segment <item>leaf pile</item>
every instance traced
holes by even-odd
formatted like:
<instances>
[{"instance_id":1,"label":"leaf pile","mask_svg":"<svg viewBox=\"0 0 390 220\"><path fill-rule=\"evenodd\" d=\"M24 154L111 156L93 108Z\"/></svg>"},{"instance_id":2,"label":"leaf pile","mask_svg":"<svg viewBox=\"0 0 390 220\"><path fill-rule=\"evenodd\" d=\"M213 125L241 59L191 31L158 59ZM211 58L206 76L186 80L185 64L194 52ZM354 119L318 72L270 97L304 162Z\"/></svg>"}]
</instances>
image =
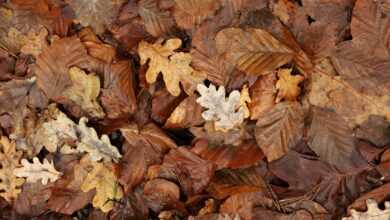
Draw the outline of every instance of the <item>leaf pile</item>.
<instances>
[{"instance_id":1,"label":"leaf pile","mask_svg":"<svg viewBox=\"0 0 390 220\"><path fill-rule=\"evenodd\" d=\"M390 0L51 0L0 0L0 219L92 220L256 220L260 219L319 220L354 219L388 220L390 192Z\"/></svg>"}]
</instances>

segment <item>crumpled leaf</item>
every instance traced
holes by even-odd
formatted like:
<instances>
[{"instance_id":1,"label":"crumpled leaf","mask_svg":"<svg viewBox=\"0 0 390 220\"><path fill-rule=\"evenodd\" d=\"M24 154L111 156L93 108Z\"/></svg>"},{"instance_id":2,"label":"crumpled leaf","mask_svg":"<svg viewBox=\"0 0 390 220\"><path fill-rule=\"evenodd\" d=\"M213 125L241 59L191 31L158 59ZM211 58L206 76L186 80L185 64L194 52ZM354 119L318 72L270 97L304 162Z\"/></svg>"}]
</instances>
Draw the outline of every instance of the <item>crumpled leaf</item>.
<instances>
[{"instance_id":1,"label":"crumpled leaf","mask_svg":"<svg viewBox=\"0 0 390 220\"><path fill-rule=\"evenodd\" d=\"M69 37L67 38L63 38L56 40L38 56L35 67L35 73L37 77L37 81L39 88L43 90L47 97L56 101L61 101L62 94L67 87L72 85L69 74L69 68L75 66L82 67L88 64L89 61L87 51L78 38L74 37Z\"/></svg>"},{"instance_id":2,"label":"crumpled leaf","mask_svg":"<svg viewBox=\"0 0 390 220\"><path fill-rule=\"evenodd\" d=\"M202 84L198 84L197 89L201 96L195 101L202 106L208 109L201 114L203 118L208 121L214 121L216 130L227 131L236 127L240 126L246 117L250 116L246 114L247 112L246 101L243 104L241 100L242 94L238 91L233 91L230 93L228 98L226 98L225 88L221 85L218 89L212 84L208 87Z\"/></svg>"},{"instance_id":3,"label":"crumpled leaf","mask_svg":"<svg viewBox=\"0 0 390 220\"><path fill-rule=\"evenodd\" d=\"M16 150L15 142L11 142L3 135L0 140L0 162L1 166L0 173L0 196L7 200L9 203L13 199L17 198L18 194L22 191L20 188L24 182L24 179L15 177L13 174L14 170L19 166L19 161L22 156L22 152Z\"/></svg>"},{"instance_id":4,"label":"crumpled leaf","mask_svg":"<svg viewBox=\"0 0 390 220\"><path fill-rule=\"evenodd\" d=\"M276 83L276 89L278 89L278 92L276 100L278 102L283 99L283 100L290 101L295 101L298 96L299 96L300 92L300 88L298 84L303 81L304 77L299 75L291 75L291 73L292 69L279 69L278 71L278 75L279 79Z\"/></svg>"},{"instance_id":5,"label":"crumpled leaf","mask_svg":"<svg viewBox=\"0 0 390 220\"><path fill-rule=\"evenodd\" d=\"M94 207L98 208L104 212L110 211L113 207L114 203L112 200L120 200L123 196L123 192L120 186L117 181L116 177L112 171L112 167L104 164L104 163L91 162L93 168L88 174L84 180L81 186L81 190L85 192L95 189L96 193L93 199L92 203Z\"/></svg>"},{"instance_id":6,"label":"crumpled leaf","mask_svg":"<svg viewBox=\"0 0 390 220\"><path fill-rule=\"evenodd\" d=\"M282 102L277 104L272 108L265 112L263 117L259 118L256 125L255 132L256 141L266 156L269 162L276 160L284 156L289 150L297 144L302 135L304 120L304 111L298 102Z\"/></svg>"},{"instance_id":7,"label":"crumpled leaf","mask_svg":"<svg viewBox=\"0 0 390 220\"><path fill-rule=\"evenodd\" d=\"M63 95L76 104L84 111L89 115L93 117L100 118L104 117L105 113L100 105L97 100L100 92L100 82L99 77L92 73L87 74L82 70L76 67L72 67L69 71L69 75L72 85L64 90Z\"/></svg>"},{"instance_id":8,"label":"crumpled leaf","mask_svg":"<svg viewBox=\"0 0 390 220\"><path fill-rule=\"evenodd\" d=\"M146 203L151 210L158 213L164 208L168 208L175 205L175 203L179 202L180 194L180 188L174 183L167 180L157 178L149 181L145 184L144 189L144 196Z\"/></svg>"},{"instance_id":9,"label":"crumpled leaf","mask_svg":"<svg viewBox=\"0 0 390 220\"><path fill-rule=\"evenodd\" d=\"M264 74L274 70L292 60L294 53L292 50L276 39L270 34L264 30L260 29L250 29L244 30L237 28L226 28L219 32L216 37L216 45L217 49L220 54L224 53L227 60L235 64L238 69L247 73L258 75Z\"/></svg>"},{"instance_id":10,"label":"crumpled leaf","mask_svg":"<svg viewBox=\"0 0 390 220\"><path fill-rule=\"evenodd\" d=\"M25 159L20 160L23 167L14 169L13 173L14 173L15 176L20 177L26 178L26 182L30 183L34 183L40 180L43 185L46 185L50 180L50 182L54 182L58 179L59 179L62 174L62 173L57 171L54 166L53 162L49 162L46 158L42 161L44 162L42 164L37 157L34 157L32 163Z\"/></svg>"},{"instance_id":11,"label":"crumpled leaf","mask_svg":"<svg viewBox=\"0 0 390 220\"><path fill-rule=\"evenodd\" d=\"M390 219L390 202L385 202L385 210L378 209L378 205L376 201L372 199L367 199L366 201L367 207L367 211L365 212L359 212L353 209L351 211L351 217L345 217L341 219L343 220L386 220Z\"/></svg>"},{"instance_id":12,"label":"crumpled leaf","mask_svg":"<svg viewBox=\"0 0 390 220\"><path fill-rule=\"evenodd\" d=\"M185 92L189 95L191 95L195 89L196 85L202 82L204 78L200 73L196 71L190 66L191 60L191 56L189 53L179 52L173 52L180 47L182 43L180 39L175 38L167 40L165 44L162 45L162 39L153 44L148 43L143 41L139 43L138 50L141 59L140 62L143 66L150 59L149 67L146 73L146 81L149 83L154 83L157 79L158 74L161 72L167 89L173 96L178 96L180 93L180 82L182 85Z\"/></svg>"},{"instance_id":13,"label":"crumpled leaf","mask_svg":"<svg viewBox=\"0 0 390 220\"><path fill-rule=\"evenodd\" d=\"M105 28L112 23L115 17L118 12L121 5L122 1L106 0L92 0L94 1L86 0L66 0L72 7L75 13L77 21L81 23L83 27L89 26L93 27L96 33L100 34L104 32Z\"/></svg>"},{"instance_id":14,"label":"crumpled leaf","mask_svg":"<svg viewBox=\"0 0 390 220\"><path fill-rule=\"evenodd\" d=\"M174 21L170 15L169 11L164 11L160 10L157 0L140 0L138 3L138 12L142 19L145 25L145 29L146 29L148 33L155 37L160 37L165 34L169 32L171 28L174 24Z\"/></svg>"},{"instance_id":15,"label":"crumpled leaf","mask_svg":"<svg viewBox=\"0 0 390 220\"><path fill-rule=\"evenodd\" d=\"M200 24L205 20L213 16L216 11L220 8L221 4L219 1L209 0L175 0L174 13L175 20L179 27L186 29L190 29Z\"/></svg>"},{"instance_id":16,"label":"crumpled leaf","mask_svg":"<svg viewBox=\"0 0 390 220\"><path fill-rule=\"evenodd\" d=\"M116 56L116 52L115 48L108 44L103 43L95 34L91 28L83 28L78 34L82 43L84 44L87 49L89 55L106 63L111 63L114 59Z\"/></svg>"},{"instance_id":17,"label":"crumpled leaf","mask_svg":"<svg viewBox=\"0 0 390 220\"><path fill-rule=\"evenodd\" d=\"M84 117L79 120L78 128L79 136L79 142L77 146L78 151L83 152L87 152L92 161L97 161L101 160L108 161L112 160L117 161L122 157L117 148L111 144L109 137L105 133L99 138L95 129L86 125L88 119Z\"/></svg>"}]
</instances>

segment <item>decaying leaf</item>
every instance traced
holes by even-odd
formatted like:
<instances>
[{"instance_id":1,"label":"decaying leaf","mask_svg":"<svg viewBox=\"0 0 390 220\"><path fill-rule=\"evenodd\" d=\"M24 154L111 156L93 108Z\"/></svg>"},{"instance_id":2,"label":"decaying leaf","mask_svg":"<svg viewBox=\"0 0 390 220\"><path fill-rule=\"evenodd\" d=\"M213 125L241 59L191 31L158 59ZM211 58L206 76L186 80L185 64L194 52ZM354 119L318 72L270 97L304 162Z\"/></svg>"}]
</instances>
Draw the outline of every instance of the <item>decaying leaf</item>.
<instances>
[{"instance_id":1,"label":"decaying leaf","mask_svg":"<svg viewBox=\"0 0 390 220\"><path fill-rule=\"evenodd\" d=\"M278 75L279 79L276 83L276 89L278 89L278 93L276 99L277 103L278 102L283 99L283 100L290 101L295 101L298 96L299 96L300 92L300 88L298 84L303 81L303 77L299 75L291 75L291 73L292 69L282 69L278 70Z\"/></svg>"},{"instance_id":2,"label":"decaying leaf","mask_svg":"<svg viewBox=\"0 0 390 220\"><path fill-rule=\"evenodd\" d=\"M42 164L37 157L34 157L32 163L25 159L20 160L23 167L14 169L13 174L18 177L21 177L26 178L27 183L34 183L40 180L43 185L46 185L49 181L51 182L55 182L62 174L63 173L57 171L54 166L53 162L49 162L46 158L42 161L44 162Z\"/></svg>"},{"instance_id":3,"label":"decaying leaf","mask_svg":"<svg viewBox=\"0 0 390 220\"><path fill-rule=\"evenodd\" d=\"M341 219L345 220L386 220L390 219L390 202L385 202L385 210L381 210L378 206L377 202L375 200L369 199L367 200L366 201L367 207L367 211L365 212L359 212L355 210L351 210L351 217L345 217Z\"/></svg>"},{"instance_id":4,"label":"decaying leaf","mask_svg":"<svg viewBox=\"0 0 390 220\"><path fill-rule=\"evenodd\" d=\"M118 161L121 157L121 156L117 148L111 144L108 136L104 134L99 138L95 129L86 125L88 118L81 118L78 125L79 138L80 138L79 142L77 146L78 151L83 152L87 152L90 157L92 161L98 161L103 159L105 161L112 161L110 160Z\"/></svg>"},{"instance_id":5,"label":"decaying leaf","mask_svg":"<svg viewBox=\"0 0 390 220\"><path fill-rule=\"evenodd\" d=\"M265 74L289 62L293 58L294 54L292 50L276 39L269 33L261 29L252 29L244 30L237 28L228 28L219 32L216 37L216 46L219 53L224 53L227 60L237 65L237 68L244 72L257 75Z\"/></svg>"},{"instance_id":6,"label":"decaying leaf","mask_svg":"<svg viewBox=\"0 0 390 220\"><path fill-rule=\"evenodd\" d=\"M243 102L242 96L245 94L242 94L238 91L234 91L229 94L228 98L226 98L225 88L221 85L218 89L212 84L208 87L200 83L197 88L197 89L201 96L195 101L202 106L208 109L202 113L202 117L206 120L215 122L215 128L218 130L227 131L236 127L240 126L246 117L249 117L249 112L247 108L246 103L250 99L248 93L246 99L245 97Z\"/></svg>"},{"instance_id":7,"label":"decaying leaf","mask_svg":"<svg viewBox=\"0 0 390 220\"><path fill-rule=\"evenodd\" d=\"M93 27L95 31L99 34L103 32L107 26L111 24L119 10L121 1L109 0L95 0L91 1L87 0L66 0L73 8L75 12L77 21L79 21L83 27L89 26Z\"/></svg>"},{"instance_id":8,"label":"decaying leaf","mask_svg":"<svg viewBox=\"0 0 390 220\"><path fill-rule=\"evenodd\" d=\"M117 182L117 179L113 172L111 167L101 163L92 162L93 169L88 174L84 180L81 186L82 191L87 192L94 189L97 191L93 199L92 203L94 207L98 208L104 212L108 212L112 209L114 204L113 200L118 200L122 198L123 194L122 190L120 186Z\"/></svg>"},{"instance_id":9,"label":"decaying leaf","mask_svg":"<svg viewBox=\"0 0 390 220\"><path fill-rule=\"evenodd\" d=\"M0 173L0 196L7 200L9 203L13 199L17 198L18 195L21 191L20 187L24 183L24 179L16 177L13 173L15 169L19 166L19 161L22 156L22 152L16 150L15 142L10 142L7 137L2 136L0 140L0 162L1 166Z\"/></svg>"},{"instance_id":10,"label":"decaying leaf","mask_svg":"<svg viewBox=\"0 0 390 220\"><path fill-rule=\"evenodd\" d=\"M76 67L72 67L69 71L69 76L72 83L70 87L66 88L62 95L66 96L70 100L80 106L83 111L87 112L90 116L98 118L102 118L105 114L103 110L99 104L97 100L100 90L100 81L98 77L93 73L87 74L82 70Z\"/></svg>"},{"instance_id":11,"label":"decaying leaf","mask_svg":"<svg viewBox=\"0 0 390 220\"><path fill-rule=\"evenodd\" d=\"M157 178L149 181L145 184L144 188L144 192L146 203L149 207L151 209L156 212L160 212L163 208L167 208L173 205L173 206L179 201L180 195L180 190L178 186L174 183L167 180Z\"/></svg>"},{"instance_id":12,"label":"decaying leaf","mask_svg":"<svg viewBox=\"0 0 390 220\"><path fill-rule=\"evenodd\" d=\"M190 65L191 61L191 56L189 53L179 52L173 52L182 45L181 39L168 39L163 45L161 39L152 45L144 41L139 44L138 50L141 60L141 64L145 64L149 59L149 67L146 73L146 79L148 83L154 83L157 79L158 74L161 72L166 85L167 90L174 96L178 96L180 93L180 82L183 87L185 92L190 95L195 91L196 85L202 82L204 78L200 73L192 69Z\"/></svg>"},{"instance_id":13,"label":"decaying leaf","mask_svg":"<svg viewBox=\"0 0 390 220\"><path fill-rule=\"evenodd\" d=\"M290 148L296 146L303 133L304 113L303 109L298 102L283 102L276 105L265 113L263 117L258 119L255 130L256 141L266 156L269 162L281 158L288 152Z\"/></svg>"}]
</instances>

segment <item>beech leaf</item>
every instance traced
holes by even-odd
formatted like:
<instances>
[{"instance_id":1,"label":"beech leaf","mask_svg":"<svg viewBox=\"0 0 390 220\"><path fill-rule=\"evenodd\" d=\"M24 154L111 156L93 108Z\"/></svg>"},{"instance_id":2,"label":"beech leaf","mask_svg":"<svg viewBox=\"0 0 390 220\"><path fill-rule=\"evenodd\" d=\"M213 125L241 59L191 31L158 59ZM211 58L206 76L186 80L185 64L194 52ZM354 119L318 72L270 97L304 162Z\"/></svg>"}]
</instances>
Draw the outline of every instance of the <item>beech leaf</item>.
<instances>
[{"instance_id":1,"label":"beech leaf","mask_svg":"<svg viewBox=\"0 0 390 220\"><path fill-rule=\"evenodd\" d=\"M159 37L168 32L174 24L174 22L170 15L171 14L167 11L161 11L158 5L158 1L154 0L140 0L138 3L138 11L145 24L145 27L148 33L155 37Z\"/></svg>"}]
</instances>

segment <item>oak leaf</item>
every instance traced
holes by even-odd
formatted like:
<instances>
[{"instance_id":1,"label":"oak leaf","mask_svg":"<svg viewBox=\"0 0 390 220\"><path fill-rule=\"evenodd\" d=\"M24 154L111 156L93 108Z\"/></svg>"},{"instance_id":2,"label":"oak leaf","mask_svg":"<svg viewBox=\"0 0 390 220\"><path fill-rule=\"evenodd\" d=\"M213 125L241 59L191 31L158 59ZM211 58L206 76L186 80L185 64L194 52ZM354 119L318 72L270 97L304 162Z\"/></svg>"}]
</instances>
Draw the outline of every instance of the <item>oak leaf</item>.
<instances>
[{"instance_id":1,"label":"oak leaf","mask_svg":"<svg viewBox=\"0 0 390 220\"><path fill-rule=\"evenodd\" d=\"M299 103L293 102L283 102L277 104L272 108L265 112L263 117L259 118L256 125L255 132L256 141L266 156L269 162L276 160L284 156L289 150L297 144L302 135L304 119L304 112Z\"/></svg>"},{"instance_id":2,"label":"oak leaf","mask_svg":"<svg viewBox=\"0 0 390 220\"><path fill-rule=\"evenodd\" d=\"M227 131L236 127L240 126L246 117L249 117L246 104L247 101L250 100L249 96L244 98L244 101L242 101L242 94L238 91L234 91L230 93L228 98L226 98L225 88L221 85L218 89L212 84L208 87L200 83L197 88L197 89L201 96L195 101L202 106L208 109L202 113L202 117L206 120L215 122L215 128L218 130Z\"/></svg>"},{"instance_id":3,"label":"oak leaf","mask_svg":"<svg viewBox=\"0 0 390 220\"><path fill-rule=\"evenodd\" d=\"M28 183L34 183L40 180L43 185L46 185L50 180L50 182L54 182L58 179L59 179L62 174L62 173L57 171L54 166L53 162L49 162L46 158L42 161L44 162L42 164L37 157L34 157L32 163L25 159L20 160L23 167L19 168L16 168L13 172L15 176L20 177L24 177Z\"/></svg>"},{"instance_id":4,"label":"oak leaf","mask_svg":"<svg viewBox=\"0 0 390 220\"><path fill-rule=\"evenodd\" d=\"M123 1L105 0L96 0L92 1L88 0L66 0L72 7L75 13L77 21L81 23L83 27L89 26L93 27L96 33L100 34L104 32L105 28L111 24L115 18L115 17L118 12L121 5Z\"/></svg>"},{"instance_id":5,"label":"oak leaf","mask_svg":"<svg viewBox=\"0 0 390 220\"><path fill-rule=\"evenodd\" d=\"M252 29L244 30L237 28L226 28L219 32L218 33L215 39L217 49L220 54L224 54L227 60L235 64L238 69L244 72L251 74L259 75L267 73L291 61L294 56L294 51L277 40L271 34L264 30L260 29Z\"/></svg>"},{"instance_id":6,"label":"oak leaf","mask_svg":"<svg viewBox=\"0 0 390 220\"><path fill-rule=\"evenodd\" d=\"M81 186L81 190L85 192L95 189L96 193L93 199L92 203L94 207L98 208L104 212L110 211L113 207L114 203L112 200L118 200L122 198L123 194L122 190L120 186L117 181L117 179L113 172L111 167L101 163L92 162L93 168L87 175L83 182Z\"/></svg>"},{"instance_id":7,"label":"oak leaf","mask_svg":"<svg viewBox=\"0 0 390 220\"><path fill-rule=\"evenodd\" d=\"M72 83L73 84L64 90L63 95L80 107L83 111L87 112L90 116L98 118L102 118L105 114L102 108L98 102L97 98L100 92L100 78L93 73L87 74L82 70L77 67L73 67L69 69L69 77Z\"/></svg>"},{"instance_id":8,"label":"oak leaf","mask_svg":"<svg viewBox=\"0 0 390 220\"><path fill-rule=\"evenodd\" d=\"M204 78L200 73L193 70L190 65L191 61L191 55L183 52L173 52L180 47L182 43L180 39L168 39L165 44L162 45L162 41L160 40L153 44L142 41L138 46L138 50L141 60L141 64L145 64L150 58L149 67L146 73L146 79L148 83L154 83L157 79L158 74L161 72L168 91L174 96L178 96L180 93L180 83L181 83L186 93L191 95L195 89L196 85L202 82Z\"/></svg>"},{"instance_id":9,"label":"oak leaf","mask_svg":"<svg viewBox=\"0 0 390 220\"><path fill-rule=\"evenodd\" d=\"M9 203L13 199L17 198L18 194L22 191L20 188L24 182L24 179L17 177L13 175L14 170L19 166L19 161L22 156L22 152L16 150L16 146L15 142L11 142L10 140L3 135L0 140L0 163L2 167L0 170L0 187L1 193L0 191L0 196L7 200Z\"/></svg>"},{"instance_id":10,"label":"oak leaf","mask_svg":"<svg viewBox=\"0 0 390 220\"><path fill-rule=\"evenodd\" d=\"M276 83L276 89L278 89L278 92L276 100L278 102L283 99L283 100L290 101L295 101L298 96L299 96L300 92L300 88L298 84L303 81L304 77L299 75L291 75L291 69L279 69L278 71L278 75L279 79Z\"/></svg>"}]
</instances>

